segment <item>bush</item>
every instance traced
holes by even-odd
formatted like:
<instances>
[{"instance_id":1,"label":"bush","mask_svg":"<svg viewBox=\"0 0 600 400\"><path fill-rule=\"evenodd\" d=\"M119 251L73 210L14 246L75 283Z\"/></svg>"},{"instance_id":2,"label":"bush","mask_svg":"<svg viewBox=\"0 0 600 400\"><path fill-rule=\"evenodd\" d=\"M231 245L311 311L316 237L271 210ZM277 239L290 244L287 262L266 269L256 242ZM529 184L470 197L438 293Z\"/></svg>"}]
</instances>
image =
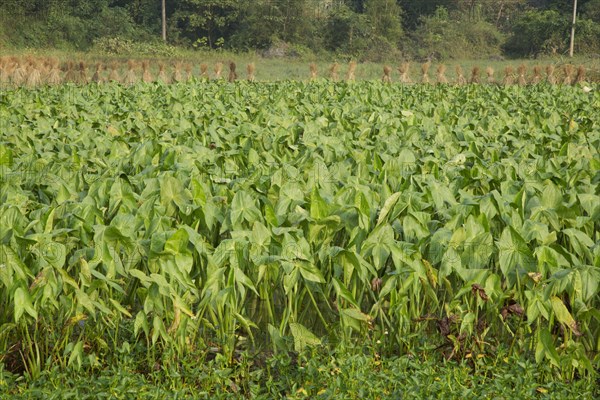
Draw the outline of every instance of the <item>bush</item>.
<instances>
[{"instance_id":1,"label":"bush","mask_svg":"<svg viewBox=\"0 0 600 400\"><path fill-rule=\"evenodd\" d=\"M421 18L421 22L413 35L414 49L407 49L413 57L420 58L452 59L465 58L479 58L499 55L504 38L501 32L493 25L483 20L465 21L463 16L458 14L451 16L444 7L438 7L434 15Z\"/></svg>"},{"instance_id":2,"label":"bush","mask_svg":"<svg viewBox=\"0 0 600 400\"><path fill-rule=\"evenodd\" d=\"M175 56L177 52L177 48L166 44L162 42L137 42L119 37L103 37L94 41L92 51L100 54L124 56L141 56L164 57L170 57Z\"/></svg>"},{"instance_id":3,"label":"bush","mask_svg":"<svg viewBox=\"0 0 600 400\"><path fill-rule=\"evenodd\" d=\"M511 35L505 45L505 50L510 54L517 56L523 56L534 55L540 53L553 53L567 48L568 33L570 26L569 19L558 12L553 10L547 10L543 11L529 11L525 13L516 21L511 30Z\"/></svg>"}]
</instances>

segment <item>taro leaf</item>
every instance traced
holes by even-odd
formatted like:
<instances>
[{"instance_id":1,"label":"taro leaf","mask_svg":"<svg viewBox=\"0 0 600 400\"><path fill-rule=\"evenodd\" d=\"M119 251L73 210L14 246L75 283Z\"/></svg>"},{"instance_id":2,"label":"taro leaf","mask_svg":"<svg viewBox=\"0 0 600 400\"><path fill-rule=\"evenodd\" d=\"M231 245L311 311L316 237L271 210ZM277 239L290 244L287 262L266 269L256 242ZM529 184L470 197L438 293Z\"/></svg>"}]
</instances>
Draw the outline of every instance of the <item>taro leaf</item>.
<instances>
[{"instance_id":1,"label":"taro leaf","mask_svg":"<svg viewBox=\"0 0 600 400\"><path fill-rule=\"evenodd\" d=\"M124 179L117 178L111 187L110 191L109 204L108 215L113 215L117 212L119 207L124 206L127 211L131 211L136 210L137 206L132 189L128 181Z\"/></svg>"},{"instance_id":2,"label":"taro leaf","mask_svg":"<svg viewBox=\"0 0 600 400\"><path fill-rule=\"evenodd\" d=\"M582 207L590 217L596 217L596 218L600 217L600 196L598 195L587 193L581 193L577 195L579 199L580 203Z\"/></svg>"},{"instance_id":3,"label":"taro leaf","mask_svg":"<svg viewBox=\"0 0 600 400\"><path fill-rule=\"evenodd\" d=\"M76 368L77 370L81 369L83 361L84 352L83 351L83 341L78 341L72 349L69 358L67 365L70 367Z\"/></svg>"},{"instance_id":4,"label":"taro leaf","mask_svg":"<svg viewBox=\"0 0 600 400\"><path fill-rule=\"evenodd\" d=\"M384 221L385 221L388 215L395 205L402 194L401 192L396 192L386 199L386 200L379 214L379 217L377 221L377 225L379 225Z\"/></svg>"},{"instance_id":5,"label":"taro leaf","mask_svg":"<svg viewBox=\"0 0 600 400\"><path fill-rule=\"evenodd\" d=\"M550 270L553 273L558 269L562 267L566 267L570 266L569 261L559 252L552 247L548 246L540 246L535 249L534 254L538 262L538 265L542 266L546 264L551 267Z\"/></svg>"},{"instance_id":6,"label":"taro leaf","mask_svg":"<svg viewBox=\"0 0 600 400\"><path fill-rule=\"evenodd\" d=\"M320 270L313 264L309 262L303 261L297 261L295 264L298 268L302 276L305 280L320 283L325 283L325 280Z\"/></svg>"},{"instance_id":7,"label":"taro leaf","mask_svg":"<svg viewBox=\"0 0 600 400\"><path fill-rule=\"evenodd\" d=\"M594 246L594 241L587 235L583 232L579 230L572 228L568 228L561 231L568 236L570 240L570 242L578 257L582 259L587 256L587 258L591 259L591 253L589 249Z\"/></svg>"},{"instance_id":8,"label":"taro leaf","mask_svg":"<svg viewBox=\"0 0 600 400\"><path fill-rule=\"evenodd\" d=\"M261 213L256 205L256 201L247 193L243 191L239 191L234 196L231 206L231 222L234 227L240 225L245 221L251 224L256 221L260 221L261 217Z\"/></svg>"},{"instance_id":9,"label":"taro leaf","mask_svg":"<svg viewBox=\"0 0 600 400\"><path fill-rule=\"evenodd\" d=\"M288 260L296 260L296 259L308 261L311 260L311 251L309 243L307 242L305 238L301 237L296 240L293 236L288 233L284 233L284 238L281 245L282 250L281 255L284 258Z\"/></svg>"},{"instance_id":10,"label":"taro leaf","mask_svg":"<svg viewBox=\"0 0 600 400\"><path fill-rule=\"evenodd\" d=\"M171 176L165 176L162 180L160 186L160 191L161 203L167 210L167 215L172 215L173 211L172 210L173 205L175 205L186 214L191 198L186 192L180 180Z\"/></svg>"},{"instance_id":11,"label":"taro leaf","mask_svg":"<svg viewBox=\"0 0 600 400\"><path fill-rule=\"evenodd\" d=\"M172 236L167 239L164 245L164 252L172 255L176 255L189 252L188 247L189 239L189 235L185 229L181 228L175 232Z\"/></svg>"},{"instance_id":12,"label":"taro leaf","mask_svg":"<svg viewBox=\"0 0 600 400\"><path fill-rule=\"evenodd\" d=\"M541 363L544 357L548 358L553 365L557 367L559 366L559 356L554 345L553 339L551 334L547 328L540 328L538 331L538 340L537 340L535 357L537 363Z\"/></svg>"},{"instance_id":13,"label":"taro leaf","mask_svg":"<svg viewBox=\"0 0 600 400\"><path fill-rule=\"evenodd\" d=\"M552 308L559 322L571 329L574 333L578 335L580 334L577 328L576 322L561 299L555 296L554 295L551 299Z\"/></svg>"},{"instance_id":14,"label":"taro leaf","mask_svg":"<svg viewBox=\"0 0 600 400\"><path fill-rule=\"evenodd\" d=\"M369 315L363 313L357 308L344 308L340 310L340 315L342 318L345 325L348 326L357 331L359 331L367 325L371 319Z\"/></svg>"},{"instance_id":15,"label":"taro leaf","mask_svg":"<svg viewBox=\"0 0 600 400\"><path fill-rule=\"evenodd\" d=\"M596 296L598 292L598 288L600 281L600 269L588 265L578 268L577 272L580 278L581 284L581 292L583 300L587 302L595 296Z\"/></svg>"},{"instance_id":16,"label":"taro leaf","mask_svg":"<svg viewBox=\"0 0 600 400\"><path fill-rule=\"evenodd\" d=\"M371 218L370 213L371 208L369 203L365 195L361 192L357 192L355 198L355 206L358 211L358 219L359 227L364 230L368 230L370 226L370 222Z\"/></svg>"},{"instance_id":17,"label":"taro leaf","mask_svg":"<svg viewBox=\"0 0 600 400\"><path fill-rule=\"evenodd\" d=\"M527 318L528 323L531 324L535 323L537 318L541 315L547 320L549 319L549 313L546 307L546 302L540 297L541 295L539 292L525 291L525 294L528 300L527 308L526 312Z\"/></svg>"},{"instance_id":18,"label":"taro leaf","mask_svg":"<svg viewBox=\"0 0 600 400\"><path fill-rule=\"evenodd\" d=\"M423 215L430 215L425 213L419 212L411 212L402 220L402 227L404 232L405 240L407 241L411 241L415 239L420 240L427 238L430 234L429 230L427 227L428 218L424 218Z\"/></svg>"},{"instance_id":19,"label":"taro leaf","mask_svg":"<svg viewBox=\"0 0 600 400\"><path fill-rule=\"evenodd\" d=\"M15 321L17 324L25 311L32 317L37 320L38 315L37 312L33 306L29 291L19 286L15 291L13 300L14 302L14 313Z\"/></svg>"},{"instance_id":20,"label":"taro leaf","mask_svg":"<svg viewBox=\"0 0 600 400\"><path fill-rule=\"evenodd\" d=\"M440 228L432 235L429 244L427 255L432 264L436 264L441 262L443 258L447 247L452 235L452 233L449 229L445 228Z\"/></svg>"},{"instance_id":21,"label":"taro leaf","mask_svg":"<svg viewBox=\"0 0 600 400\"><path fill-rule=\"evenodd\" d=\"M270 256L271 251L270 247L271 241L271 234L270 230L261 223L257 221L253 224L252 230L251 237L250 235L251 240L250 257L253 262L255 262L264 256Z\"/></svg>"},{"instance_id":22,"label":"taro leaf","mask_svg":"<svg viewBox=\"0 0 600 400\"><path fill-rule=\"evenodd\" d=\"M488 262L494 251L493 239L490 233L485 232L471 237L464 243L464 248L462 256L462 263L465 268L473 269L478 268L483 268L487 267Z\"/></svg>"},{"instance_id":23,"label":"taro leaf","mask_svg":"<svg viewBox=\"0 0 600 400\"><path fill-rule=\"evenodd\" d=\"M383 225L378 225L372 230L367 238L363 243L363 248L361 252L363 254L369 254L373 253L373 256L376 257L376 250L370 251L372 249L386 249L387 254L389 255L389 249L395 245L394 230L392 226L388 224ZM380 260L384 262L387 257L387 255Z\"/></svg>"},{"instance_id":24,"label":"taro leaf","mask_svg":"<svg viewBox=\"0 0 600 400\"><path fill-rule=\"evenodd\" d=\"M284 339L281 335L278 329L273 326L272 324L268 324L268 332L275 349L278 350L285 350L286 348L286 344Z\"/></svg>"},{"instance_id":25,"label":"taro leaf","mask_svg":"<svg viewBox=\"0 0 600 400\"><path fill-rule=\"evenodd\" d=\"M317 337L308 329L300 323L295 323L291 322L289 325L294 341L294 347L295 351L299 352L303 351L307 347L317 346L321 344L321 340Z\"/></svg>"},{"instance_id":26,"label":"taro leaf","mask_svg":"<svg viewBox=\"0 0 600 400\"><path fill-rule=\"evenodd\" d=\"M0 244L0 265L2 265L2 271L7 270L12 270L17 278L23 282L26 282L28 279L28 274L33 280L33 277L26 266L21 260L16 252L9 246ZM4 282L4 275L0 276L3 278L3 282L7 288L11 288L14 280L14 275L10 274L5 278L8 278Z\"/></svg>"},{"instance_id":27,"label":"taro leaf","mask_svg":"<svg viewBox=\"0 0 600 400\"><path fill-rule=\"evenodd\" d=\"M314 186L311 194L310 211L310 217L316 220L320 220L326 218L329 214L329 207L327 203L321 196L318 187Z\"/></svg>"},{"instance_id":28,"label":"taro leaf","mask_svg":"<svg viewBox=\"0 0 600 400\"><path fill-rule=\"evenodd\" d=\"M544 207L555 210L561 207L562 203L562 195L560 191L551 181L547 181L544 186L544 189L541 196L541 202Z\"/></svg>"},{"instance_id":29,"label":"taro leaf","mask_svg":"<svg viewBox=\"0 0 600 400\"><path fill-rule=\"evenodd\" d=\"M2 176L1 172L3 172L4 168L11 167L13 164L13 154L12 150L8 147L4 145L0 144L0 176Z\"/></svg>"},{"instance_id":30,"label":"taro leaf","mask_svg":"<svg viewBox=\"0 0 600 400\"><path fill-rule=\"evenodd\" d=\"M462 271L462 263L460 254L453 247L449 247L444 254L441 263L441 267L439 273L439 278L441 279L449 275L454 271L460 274Z\"/></svg>"},{"instance_id":31,"label":"taro leaf","mask_svg":"<svg viewBox=\"0 0 600 400\"><path fill-rule=\"evenodd\" d=\"M137 314L135 319L134 326L134 335L136 336L139 334L140 330L141 328L147 336L149 332L149 328L146 315L143 310L140 310Z\"/></svg>"},{"instance_id":32,"label":"taro leaf","mask_svg":"<svg viewBox=\"0 0 600 400\"><path fill-rule=\"evenodd\" d=\"M67 249L64 244L51 241L44 241L39 244L38 251L42 258L49 264L54 267L58 269L64 268L66 260Z\"/></svg>"},{"instance_id":33,"label":"taro leaf","mask_svg":"<svg viewBox=\"0 0 600 400\"><path fill-rule=\"evenodd\" d=\"M524 269L526 271L530 272L534 270L536 265L531 252L524 240L512 227L506 227L503 232L500 239L497 243L499 250L499 260L500 268L506 278L518 268Z\"/></svg>"},{"instance_id":34,"label":"taro leaf","mask_svg":"<svg viewBox=\"0 0 600 400\"><path fill-rule=\"evenodd\" d=\"M359 308L359 306L354 297L352 294L343 283L336 278L334 277L332 281L335 290L338 297L343 299L347 301L352 305L357 308Z\"/></svg>"},{"instance_id":35,"label":"taro leaf","mask_svg":"<svg viewBox=\"0 0 600 400\"><path fill-rule=\"evenodd\" d=\"M460 332L463 333L473 334L473 329L476 317L475 313L471 312L468 312L462 319L460 328Z\"/></svg>"},{"instance_id":36,"label":"taro leaf","mask_svg":"<svg viewBox=\"0 0 600 400\"><path fill-rule=\"evenodd\" d=\"M168 341L168 337L162 318L157 315L155 315L153 320L152 339L152 345L156 344L156 343L159 338L159 337L166 341Z\"/></svg>"}]
</instances>

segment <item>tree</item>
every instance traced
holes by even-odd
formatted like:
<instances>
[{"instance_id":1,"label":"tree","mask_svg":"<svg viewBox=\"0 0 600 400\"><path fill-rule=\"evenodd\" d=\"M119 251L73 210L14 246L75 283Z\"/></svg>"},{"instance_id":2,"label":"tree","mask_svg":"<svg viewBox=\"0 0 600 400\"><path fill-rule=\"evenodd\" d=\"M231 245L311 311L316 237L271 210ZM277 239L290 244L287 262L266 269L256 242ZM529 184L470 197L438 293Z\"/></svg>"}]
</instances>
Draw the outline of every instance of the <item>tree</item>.
<instances>
[{"instance_id":1,"label":"tree","mask_svg":"<svg viewBox=\"0 0 600 400\"><path fill-rule=\"evenodd\" d=\"M180 0L178 8L174 16L182 33L193 42L199 39L205 39L209 47L215 47L219 39L231 36L237 26L240 13L240 0Z\"/></svg>"},{"instance_id":2,"label":"tree","mask_svg":"<svg viewBox=\"0 0 600 400\"><path fill-rule=\"evenodd\" d=\"M397 45L402 37L403 33L401 22L402 14L402 10L395 0L366 0L364 4L365 13L372 25L374 36L387 39L391 43Z\"/></svg>"}]
</instances>

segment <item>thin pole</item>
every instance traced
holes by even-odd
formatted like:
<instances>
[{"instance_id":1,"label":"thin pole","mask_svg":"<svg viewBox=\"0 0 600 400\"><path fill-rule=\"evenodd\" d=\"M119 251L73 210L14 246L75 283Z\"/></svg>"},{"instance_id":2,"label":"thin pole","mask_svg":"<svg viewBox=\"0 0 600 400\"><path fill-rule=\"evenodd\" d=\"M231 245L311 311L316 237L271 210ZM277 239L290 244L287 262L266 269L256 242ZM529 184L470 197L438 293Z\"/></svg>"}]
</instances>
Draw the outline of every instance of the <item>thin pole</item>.
<instances>
[{"instance_id":1,"label":"thin pole","mask_svg":"<svg viewBox=\"0 0 600 400\"><path fill-rule=\"evenodd\" d=\"M162 0L162 38L165 43L167 39L166 34L166 0Z\"/></svg>"},{"instance_id":2,"label":"thin pole","mask_svg":"<svg viewBox=\"0 0 600 400\"><path fill-rule=\"evenodd\" d=\"M574 51L574 47L575 27L576 22L577 4L577 0L574 0L573 5L573 18L572 23L570 40L569 57L573 57Z\"/></svg>"}]
</instances>

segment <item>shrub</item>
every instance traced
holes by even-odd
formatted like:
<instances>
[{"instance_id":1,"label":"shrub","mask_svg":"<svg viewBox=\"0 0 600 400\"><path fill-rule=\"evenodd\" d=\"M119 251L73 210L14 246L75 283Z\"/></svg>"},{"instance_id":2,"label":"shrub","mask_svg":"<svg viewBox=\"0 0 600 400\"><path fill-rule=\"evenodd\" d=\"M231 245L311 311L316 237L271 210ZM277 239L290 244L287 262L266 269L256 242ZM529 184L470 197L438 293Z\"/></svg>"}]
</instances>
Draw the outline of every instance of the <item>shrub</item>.
<instances>
[{"instance_id":1,"label":"shrub","mask_svg":"<svg viewBox=\"0 0 600 400\"><path fill-rule=\"evenodd\" d=\"M553 53L561 49L565 49L567 44L569 25L569 20L553 9L543 11L529 11L523 14L515 23L512 28L510 36L505 45L505 50L510 54L518 56L522 56L533 55L539 53Z\"/></svg>"},{"instance_id":2,"label":"shrub","mask_svg":"<svg viewBox=\"0 0 600 400\"><path fill-rule=\"evenodd\" d=\"M414 45L412 52L414 57L421 58L452 59L461 58L480 58L500 54L503 41L503 36L494 25L482 20L470 21L465 21L461 14L452 15L443 7L438 7L434 15L421 18L421 23L416 30L413 37Z\"/></svg>"},{"instance_id":3,"label":"shrub","mask_svg":"<svg viewBox=\"0 0 600 400\"><path fill-rule=\"evenodd\" d=\"M168 45L162 42L135 42L131 40L120 37L102 37L94 41L92 51L101 54L109 55L130 56L136 55L143 56L170 57L176 55L177 51L176 47Z\"/></svg>"}]
</instances>

